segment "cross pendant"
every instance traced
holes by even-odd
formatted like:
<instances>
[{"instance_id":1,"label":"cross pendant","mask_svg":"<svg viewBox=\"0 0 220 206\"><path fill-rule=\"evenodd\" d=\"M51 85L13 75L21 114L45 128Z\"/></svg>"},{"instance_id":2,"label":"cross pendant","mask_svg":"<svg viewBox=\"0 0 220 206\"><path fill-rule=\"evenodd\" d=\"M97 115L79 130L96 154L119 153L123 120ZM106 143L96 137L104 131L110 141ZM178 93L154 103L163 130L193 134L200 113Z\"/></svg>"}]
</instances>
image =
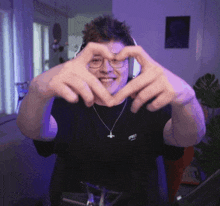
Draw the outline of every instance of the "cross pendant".
<instances>
[{"instance_id":1,"label":"cross pendant","mask_svg":"<svg viewBox=\"0 0 220 206\"><path fill-rule=\"evenodd\" d=\"M115 134L114 136L110 130L110 135L106 136L110 138L116 137L115 136Z\"/></svg>"}]
</instances>

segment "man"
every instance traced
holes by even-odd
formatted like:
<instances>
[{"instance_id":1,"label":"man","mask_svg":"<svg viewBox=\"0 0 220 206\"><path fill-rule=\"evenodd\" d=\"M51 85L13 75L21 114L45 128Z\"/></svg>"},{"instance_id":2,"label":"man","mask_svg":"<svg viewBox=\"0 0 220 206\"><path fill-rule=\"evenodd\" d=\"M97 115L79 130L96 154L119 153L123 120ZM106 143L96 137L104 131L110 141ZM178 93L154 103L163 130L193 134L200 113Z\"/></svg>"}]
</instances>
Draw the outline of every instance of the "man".
<instances>
[{"instance_id":1,"label":"man","mask_svg":"<svg viewBox=\"0 0 220 206\"><path fill-rule=\"evenodd\" d=\"M135 46L128 27L123 23L108 16L98 18L85 26L82 49L75 59L59 65L36 77L32 81L27 95L21 105L17 120L18 125L23 134L36 141L52 141L57 158L51 182L50 194L52 205L59 205L62 192L68 191L75 192L80 192L80 181L86 182L119 192L123 192L123 197L115 204L120 205L165 205L159 194L157 180L156 158L160 155L173 159L179 159L183 153L183 148L197 144L205 133L205 128L203 112L195 96L193 89L183 80L157 63L139 46ZM129 81L128 72L130 58L135 58L141 66L141 72L139 76Z\"/></svg>"}]
</instances>

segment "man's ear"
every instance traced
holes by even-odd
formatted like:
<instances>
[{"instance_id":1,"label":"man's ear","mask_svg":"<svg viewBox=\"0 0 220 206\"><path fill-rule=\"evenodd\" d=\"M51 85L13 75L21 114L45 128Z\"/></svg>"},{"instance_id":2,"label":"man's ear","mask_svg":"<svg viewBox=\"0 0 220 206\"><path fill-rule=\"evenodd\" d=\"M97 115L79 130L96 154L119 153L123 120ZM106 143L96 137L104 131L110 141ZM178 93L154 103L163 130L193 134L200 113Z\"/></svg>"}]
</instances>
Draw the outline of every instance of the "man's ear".
<instances>
[{"instance_id":1,"label":"man's ear","mask_svg":"<svg viewBox=\"0 0 220 206\"><path fill-rule=\"evenodd\" d=\"M141 66L135 58L129 58L129 78L134 78L140 74L141 70ZM133 37L133 41L136 46L137 44L137 43Z\"/></svg>"}]
</instances>

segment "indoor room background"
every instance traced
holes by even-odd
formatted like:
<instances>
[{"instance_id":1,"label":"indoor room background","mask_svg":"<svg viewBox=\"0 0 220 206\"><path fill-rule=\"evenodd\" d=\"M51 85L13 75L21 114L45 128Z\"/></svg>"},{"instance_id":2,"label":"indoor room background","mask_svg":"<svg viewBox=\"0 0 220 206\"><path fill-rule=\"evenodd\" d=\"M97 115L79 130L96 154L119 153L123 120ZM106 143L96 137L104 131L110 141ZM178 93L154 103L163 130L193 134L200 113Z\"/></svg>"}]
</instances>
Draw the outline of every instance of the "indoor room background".
<instances>
[{"instance_id":1,"label":"indoor room background","mask_svg":"<svg viewBox=\"0 0 220 206\"><path fill-rule=\"evenodd\" d=\"M132 36L136 40L137 44L142 46L149 54L154 59L193 86L198 78L207 73L215 74L217 78L220 78L220 16L220 4L219 0L157 0L153 1L147 0L93 0L95 1L83 0L79 1L69 0L64 1L58 0L0 0L0 114L0 205L8 205L21 201L28 198L37 201L40 199L45 200L48 195L48 188L50 177L53 167L55 156L43 158L38 155L31 140L21 134L16 125L16 116L19 96L17 83L22 83L29 82L37 75L60 63L60 57L65 61L69 59L74 58L82 42L82 31L85 23L89 22L97 16L105 14L112 15L122 21L126 21L131 26ZM165 48L166 17L180 17L183 16L190 16L190 23L188 48ZM54 23L59 23L61 27L62 35L59 45L64 47L62 51L53 49L54 40L53 33L53 27Z\"/></svg>"}]
</instances>

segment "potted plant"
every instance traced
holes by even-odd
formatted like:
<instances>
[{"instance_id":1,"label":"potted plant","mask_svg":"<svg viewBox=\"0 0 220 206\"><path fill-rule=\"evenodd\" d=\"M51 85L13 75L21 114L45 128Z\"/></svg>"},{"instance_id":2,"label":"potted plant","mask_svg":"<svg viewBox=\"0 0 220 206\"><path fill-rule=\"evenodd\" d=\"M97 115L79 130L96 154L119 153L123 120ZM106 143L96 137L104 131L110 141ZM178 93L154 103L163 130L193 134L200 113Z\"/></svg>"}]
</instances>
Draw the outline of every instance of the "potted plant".
<instances>
[{"instance_id":1,"label":"potted plant","mask_svg":"<svg viewBox=\"0 0 220 206\"><path fill-rule=\"evenodd\" d=\"M203 109L205 117L206 123L206 135L204 139L198 144L194 146L195 157L192 164L196 166L205 173L205 176L209 177L217 171L220 167L220 115L215 115L217 109L220 108L220 85L214 74L208 73L198 79L193 87L195 91L197 99L198 99ZM192 206L198 204L191 203L187 201L184 197L181 202L177 201L172 206ZM199 171L200 175L201 177L201 171Z\"/></svg>"},{"instance_id":2,"label":"potted plant","mask_svg":"<svg viewBox=\"0 0 220 206\"><path fill-rule=\"evenodd\" d=\"M216 170L220 168L220 115L215 115L216 108L220 108L220 85L218 79L216 79L214 74L208 73L198 79L193 87L195 91L197 99L199 100L202 106L206 119L206 136L207 142L202 141L195 146L195 158L197 162L202 169L206 174L208 176L212 175ZM211 110L211 115L210 120L208 119L209 115L209 110Z\"/></svg>"}]
</instances>

